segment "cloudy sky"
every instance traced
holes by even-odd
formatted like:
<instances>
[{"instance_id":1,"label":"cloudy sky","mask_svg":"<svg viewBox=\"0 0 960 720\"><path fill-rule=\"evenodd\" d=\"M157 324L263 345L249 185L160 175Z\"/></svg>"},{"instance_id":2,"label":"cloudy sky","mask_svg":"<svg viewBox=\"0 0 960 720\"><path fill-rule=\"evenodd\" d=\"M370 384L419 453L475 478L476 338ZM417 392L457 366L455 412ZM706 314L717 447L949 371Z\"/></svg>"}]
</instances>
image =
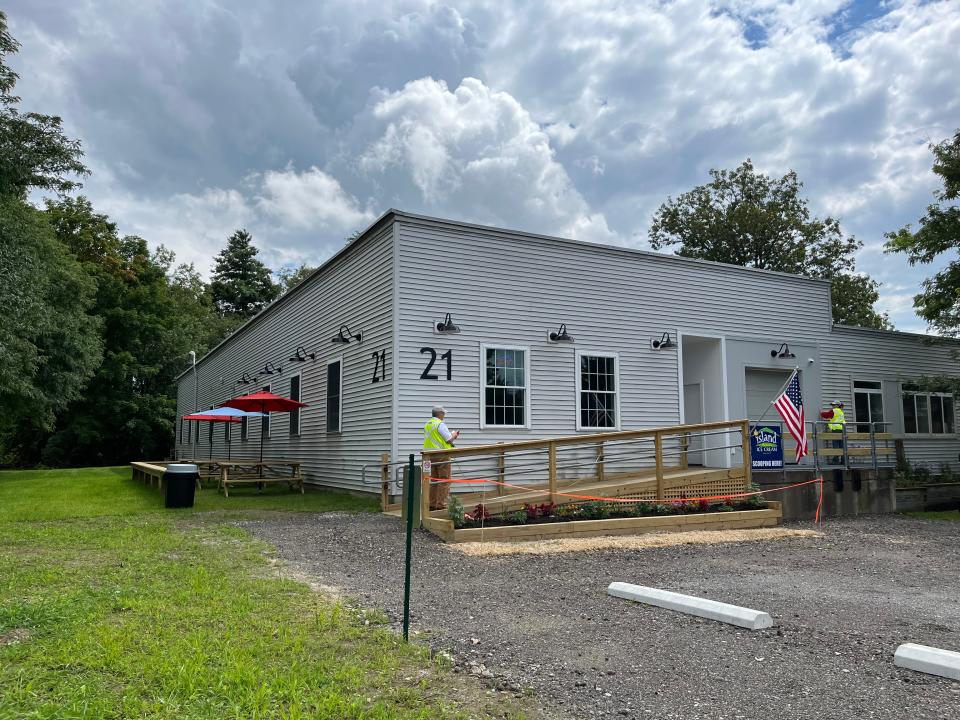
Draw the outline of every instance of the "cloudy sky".
<instances>
[{"instance_id":1,"label":"cloudy sky","mask_svg":"<svg viewBox=\"0 0 960 720\"><path fill-rule=\"evenodd\" d=\"M23 51L13 59L25 108L62 115L69 132L82 140L92 173L83 190L122 230L168 246L204 272L232 229L248 227L271 267L321 261L388 207L601 242L646 247L650 217L662 201L707 180L710 167L732 168L748 157L767 174L797 170L816 213L833 215L865 244L858 267L883 282L882 306L902 330L924 330L910 306L921 279L933 271L882 253L883 233L919 218L937 186L927 146L960 129L960 2L777 0L430 2L424 0L250 1L8 0L6 11Z\"/></svg>"}]
</instances>

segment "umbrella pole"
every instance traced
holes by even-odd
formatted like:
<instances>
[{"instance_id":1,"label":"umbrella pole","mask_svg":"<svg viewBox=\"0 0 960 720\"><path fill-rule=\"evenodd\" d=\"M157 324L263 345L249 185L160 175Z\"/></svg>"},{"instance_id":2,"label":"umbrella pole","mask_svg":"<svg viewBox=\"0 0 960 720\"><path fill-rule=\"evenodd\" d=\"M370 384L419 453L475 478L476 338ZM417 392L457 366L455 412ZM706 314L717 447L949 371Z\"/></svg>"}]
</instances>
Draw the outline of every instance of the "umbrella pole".
<instances>
[{"instance_id":1,"label":"umbrella pole","mask_svg":"<svg viewBox=\"0 0 960 720\"><path fill-rule=\"evenodd\" d=\"M263 414L265 411L265 402L261 402L261 430L260 453L259 475L262 479L263 471L263 448L265 432L265 422L263 418Z\"/></svg>"}]
</instances>

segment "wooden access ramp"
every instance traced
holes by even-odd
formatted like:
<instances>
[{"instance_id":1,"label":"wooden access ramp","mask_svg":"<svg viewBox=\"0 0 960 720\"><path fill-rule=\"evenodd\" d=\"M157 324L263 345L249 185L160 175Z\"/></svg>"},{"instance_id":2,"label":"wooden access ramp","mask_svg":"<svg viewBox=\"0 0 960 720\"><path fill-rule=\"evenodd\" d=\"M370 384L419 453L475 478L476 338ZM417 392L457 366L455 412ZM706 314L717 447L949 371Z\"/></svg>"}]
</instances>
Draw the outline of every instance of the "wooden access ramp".
<instances>
[{"instance_id":1,"label":"wooden access ramp","mask_svg":"<svg viewBox=\"0 0 960 720\"><path fill-rule=\"evenodd\" d=\"M444 483L442 468L449 465L452 490L470 487L472 492L459 492L456 497L469 509L480 503L492 514L520 509L526 504L554 503L558 505L608 499L631 499L643 503L737 494L747 491L751 483L748 420L740 420L571 436L424 452L421 493L423 525L430 530L431 518L446 518L446 510L429 510L430 486ZM731 467L705 467L690 465L689 458L709 455L731 458Z\"/></svg>"}]
</instances>

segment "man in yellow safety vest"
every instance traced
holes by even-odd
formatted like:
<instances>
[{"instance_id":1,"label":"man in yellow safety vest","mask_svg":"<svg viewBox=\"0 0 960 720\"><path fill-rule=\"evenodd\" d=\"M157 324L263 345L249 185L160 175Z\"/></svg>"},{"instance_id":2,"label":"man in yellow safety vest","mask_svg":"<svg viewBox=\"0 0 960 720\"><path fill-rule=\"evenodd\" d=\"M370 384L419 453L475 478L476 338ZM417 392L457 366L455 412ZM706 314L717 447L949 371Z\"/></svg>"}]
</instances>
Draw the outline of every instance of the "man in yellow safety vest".
<instances>
[{"instance_id":1,"label":"man in yellow safety vest","mask_svg":"<svg viewBox=\"0 0 960 720\"><path fill-rule=\"evenodd\" d=\"M844 403L839 401L833 401L830 408L831 409L820 412L821 417L827 421L827 430L832 433L843 433L845 424ZM844 444L842 440L835 440L830 443L831 447L835 449L843 449ZM830 464L844 464L844 459L842 454L829 460Z\"/></svg>"},{"instance_id":2,"label":"man in yellow safety vest","mask_svg":"<svg viewBox=\"0 0 960 720\"><path fill-rule=\"evenodd\" d=\"M423 449L428 450L437 450L454 448L453 442L460 436L460 431L450 431L444 421L445 415L445 409L441 406L434 406L432 410L432 417L424 427L424 440ZM450 489L450 482L430 482L430 510L437 510L445 508ZM439 454L431 456L431 464L430 475L435 480L449 480L451 476L451 461L449 455Z\"/></svg>"}]
</instances>

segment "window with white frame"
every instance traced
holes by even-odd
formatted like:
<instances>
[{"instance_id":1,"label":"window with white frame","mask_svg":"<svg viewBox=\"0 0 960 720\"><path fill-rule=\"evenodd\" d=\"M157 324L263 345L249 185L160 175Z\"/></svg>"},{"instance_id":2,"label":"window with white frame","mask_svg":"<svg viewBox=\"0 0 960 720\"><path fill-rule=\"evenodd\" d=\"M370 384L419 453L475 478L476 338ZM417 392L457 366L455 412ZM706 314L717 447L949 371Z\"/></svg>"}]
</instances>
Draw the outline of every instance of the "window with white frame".
<instances>
[{"instance_id":1,"label":"window with white frame","mask_svg":"<svg viewBox=\"0 0 960 720\"><path fill-rule=\"evenodd\" d=\"M288 414L289 420L289 434L295 436L300 434L300 422L301 412L300 408L296 408ZM290 378L290 384L289 399L300 402L301 397L301 374L297 374Z\"/></svg>"},{"instance_id":2,"label":"window with white frame","mask_svg":"<svg viewBox=\"0 0 960 720\"><path fill-rule=\"evenodd\" d=\"M327 364L326 407L326 429L328 433L337 433L342 431L342 358Z\"/></svg>"},{"instance_id":3,"label":"window with white frame","mask_svg":"<svg viewBox=\"0 0 960 720\"><path fill-rule=\"evenodd\" d=\"M853 380L855 421L858 425L857 431L869 433L870 427L869 423L884 423L884 417L882 381ZM875 428L879 432L886 431L883 426Z\"/></svg>"},{"instance_id":4,"label":"window with white frame","mask_svg":"<svg viewBox=\"0 0 960 720\"><path fill-rule=\"evenodd\" d=\"M583 353L577 352L578 368L578 391L577 400L578 422L577 429L614 429L618 428L617 392L618 388L617 359L616 354L598 353Z\"/></svg>"},{"instance_id":5,"label":"window with white frame","mask_svg":"<svg viewBox=\"0 0 960 720\"><path fill-rule=\"evenodd\" d=\"M526 348L482 346L483 366L483 389L482 398L483 404L482 427L529 427L528 407L528 353Z\"/></svg>"},{"instance_id":6,"label":"window with white frame","mask_svg":"<svg viewBox=\"0 0 960 720\"><path fill-rule=\"evenodd\" d=\"M904 428L905 434L937 435L954 433L954 402L952 393L922 391L915 385L904 383L901 389L901 393Z\"/></svg>"}]
</instances>

